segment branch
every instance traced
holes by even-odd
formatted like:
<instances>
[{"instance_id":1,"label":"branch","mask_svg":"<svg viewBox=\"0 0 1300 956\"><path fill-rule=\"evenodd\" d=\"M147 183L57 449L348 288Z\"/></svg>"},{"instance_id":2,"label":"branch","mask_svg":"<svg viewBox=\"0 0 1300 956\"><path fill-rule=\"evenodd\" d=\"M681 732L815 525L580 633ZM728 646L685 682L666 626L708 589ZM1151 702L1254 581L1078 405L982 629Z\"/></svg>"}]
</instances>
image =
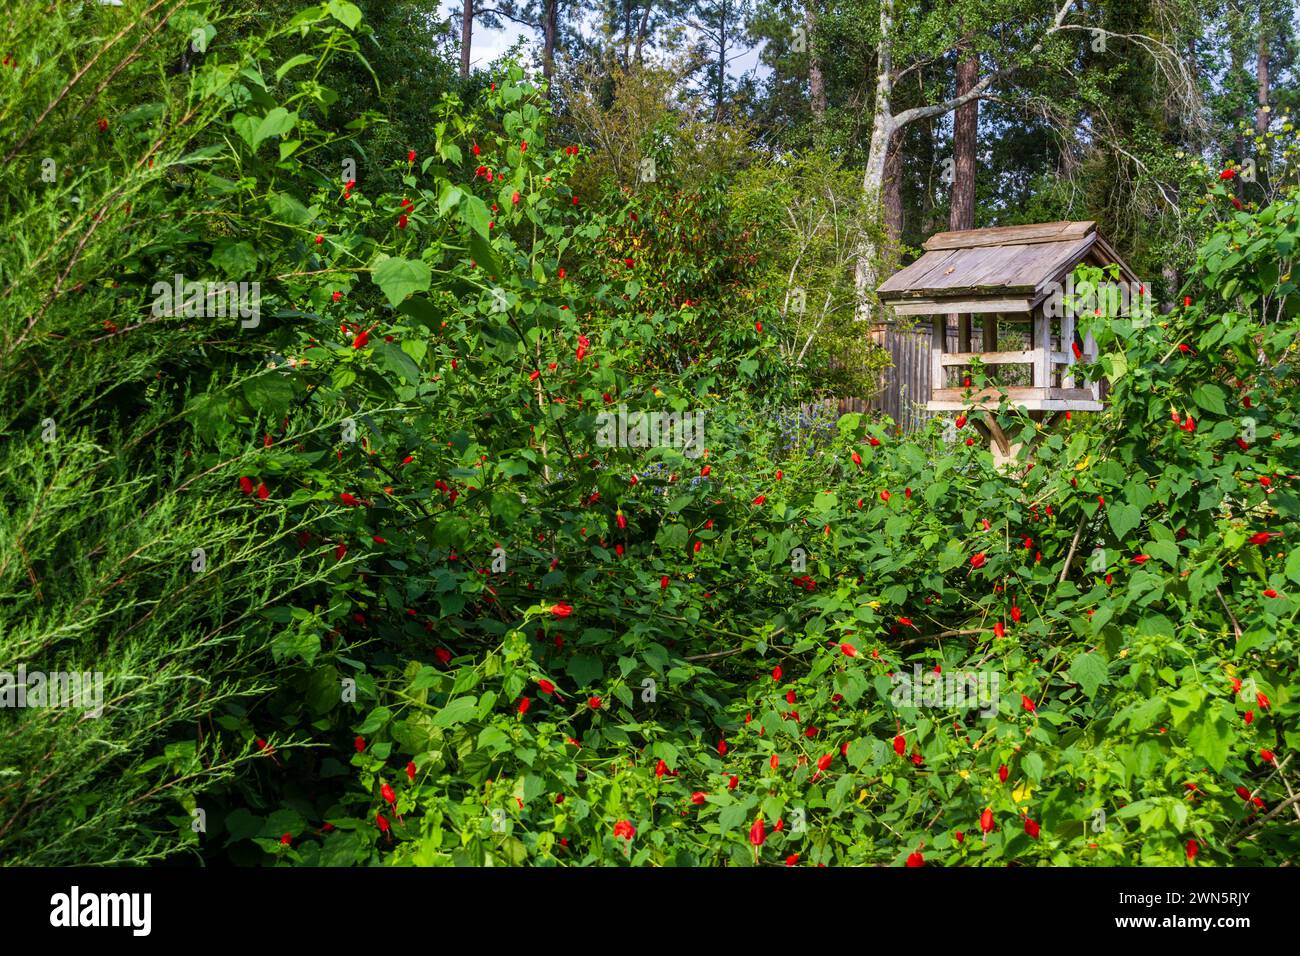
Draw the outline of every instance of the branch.
<instances>
[{"instance_id":1,"label":"branch","mask_svg":"<svg viewBox=\"0 0 1300 956\"><path fill-rule=\"evenodd\" d=\"M893 120L896 128L918 120L940 116L952 111L967 103L983 97L995 81L1011 74L1017 67L1013 65L989 73L966 93L935 105L912 108L896 115ZM1074 4L1075 0L1065 0L1055 15L1052 26L1048 28L1030 50L1027 56L1031 58L1041 51L1047 37L1063 29L1063 23Z\"/></svg>"}]
</instances>

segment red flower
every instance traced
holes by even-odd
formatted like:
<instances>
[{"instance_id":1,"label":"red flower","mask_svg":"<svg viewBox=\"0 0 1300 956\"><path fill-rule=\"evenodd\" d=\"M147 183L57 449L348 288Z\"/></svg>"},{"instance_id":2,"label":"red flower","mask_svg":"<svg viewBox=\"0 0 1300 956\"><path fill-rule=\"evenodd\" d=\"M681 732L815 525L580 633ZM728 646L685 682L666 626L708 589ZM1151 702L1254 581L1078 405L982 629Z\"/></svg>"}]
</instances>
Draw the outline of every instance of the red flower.
<instances>
[{"instance_id":1,"label":"red flower","mask_svg":"<svg viewBox=\"0 0 1300 956\"><path fill-rule=\"evenodd\" d=\"M387 543L386 539L381 536L377 535L372 535L372 541L377 544L383 545Z\"/></svg>"},{"instance_id":2,"label":"red flower","mask_svg":"<svg viewBox=\"0 0 1300 956\"><path fill-rule=\"evenodd\" d=\"M800 855L796 853L788 856L785 861L785 865L788 867L793 867L799 862Z\"/></svg>"},{"instance_id":3,"label":"red flower","mask_svg":"<svg viewBox=\"0 0 1300 956\"><path fill-rule=\"evenodd\" d=\"M336 560L342 560L346 555L348 549L345 543L340 542L335 551Z\"/></svg>"},{"instance_id":4,"label":"red flower","mask_svg":"<svg viewBox=\"0 0 1300 956\"><path fill-rule=\"evenodd\" d=\"M754 325L756 333L761 334L763 330L763 326L761 321L756 321Z\"/></svg>"},{"instance_id":5,"label":"red flower","mask_svg":"<svg viewBox=\"0 0 1300 956\"><path fill-rule=\"evenodd\" d=\"M787 703L793 705L796 701L796 694L795 690L791 689L786 693L785 698Z\"/></svg>"},{"instance_id":6,"label":"red flower","mask_svg":"<svg viewBox=\"0 0 1300 956\"><path fill-rule=\"evenodd\" d=\"M970 558L970 564L973 569L978 569L983 567L986 562L986 554L983 552L978 552Z\"/></svg>"},{"instance_id":7,"label":"red flower","mask_svg":"<svg viewBox=\"0 0 1300 956\"><path fill-rule=\"evenodd\" d=\"M765 827L761 816L754 821L749 832L749 840L753 846L760 847L764 842L766 838Z\"/></svg>"},{"instance_id":8,"label":"red flower","mask_svg":"<svg viewBox=\"0 0 1300 956\"><path fill-rule=\"evenodd\" d=\"M596 696L591 696L588 701L589 708L593 710L599 710L602 702L600 697Z\"/></svg>"},{"instance_id":9,"label":"red flower","mask_svg":"<svg viewBox=\"0 0 1300 956\"><path fill-rule=\"evenodd\" d=\"M826 771L831 765L833 761L833 754L825 754L817 760L817 767L819 771Z\"/></svg>"},{"instance_id":10,"label":"red flower","mask_svg":"<svg viewBox=\"0 0 1300 956\"><path fill-rule=\"evenodd\" d=\"M1223 170L1219 175L1219 179L1224 181L1233 179L1236 175L1236 170L1229 168Z\"/></svg>"},{"instance_id":11,"label":"red flower","mask_svg":"<svg viewBox=\"0 0 1300 956\"><path fill-rule=\"evenodd\" d=\"M693 804L698 805L703 805L706 801L707 795L706 793L697 791L692 793L691 798Z\"/></svg>"},{"instance_id":12,"label":"red flower","mask_svg":"<svg viewBox=\"0 0 1300 956\"><path fill-rule=\"evenodd\" d=\"M1072 342L1071 345L1073 355L1076 361L1082 361L1082 353L1078 344Z\"/></svg>"},{"instance_id":13,"label":"red flower","mask_svg":"<svg viewBox=\"0 0 1300 956\"><path fill-rule=\"evenodd\" d=\"M990 832L994 829L994 820L991 808L986 808L982 813L980 817L979 823L981 831L986 834Z\"/></svg>"},{"instance_id":14,"label":"red flower","mask_svg":"<svg viewBox=\"0 0 1300 956\"><path fill-rule=\"evenodd\" d=\"M1239 785L1235 789L1235 791L1239 797L1246 801L1251 801L1251 792L1247 787Z\"/></svg>"},{"instance_id":15,"label":"red flower","mask_svg":"<svg viewBox=\"0 0 1300 956\"><path fill-rule=\"evenodd\" d=\"M1254 717L1254 710L1248 710L1244 715L1243 719L1246 725L1250 725L1253 721Z\"/></svg>"},{"instance_id":16,"label":"red flower","mask_svg":"<svg viewBox=\"0 0 1300 956\"><path fill-rule=\"evenodd\" d=\"M358 753L363 752L366 746L364 738L361 736L356 736L354 743L354 747Z\"/></svg>"},{"instance_id":17,"label":"red flower","mask_svg":"<svg viewBox=\"0 0 1300 956\"><path fill-rule=\"evenodd\" d=\"M655 776L658 778L662 778L668 770L665 762L663 759L659 759L655 768Z\"/></svg>"},{"instance_id":18,"label":"red flower","mask_svg":"<svg viewBox=\"0 0 1300 956\"><path fill-rule=\"evenodd\" d=\"M553 616L558 619L563 619L569 617L573 611L573 607L565 602L561 602L552 606L550 610Z\"/></svg>"},{"instance_id":19,"label":"red flower","mask_svg":"<svg viewBox=\"0 0 1300 956\"><path fill-rule=\"evenodd\" d=\"M364 347L368 342L368 331L363 330L354 339L351 346L354 350Z\"/></svg>"},{"instance_id":20,"label":"red flower","mask_svg":"<svg viewBox=\"0 0 1300 956\"><path fill-rule=\"evenodd\" d=\"M514 191L511 198L512 203L517 205L520 201L520 194L518 191Z\"/></svg>"},{"instance_id":21,"label":"red flower","mask_svg":"<svg viewBox=\"0 0 1300 956\"><path fill-rule=\"evenodd\" d=\"M526 714L531 705L531 699L527 697L523 697L519 702L517 710L520 715Z\"/></svg>"},{"instance_id":22,"label":"red flower","mask_svg":"<svg viewBox=\"0 0 1300 956\"><path fill-rule=\"evenodd\" d=\"M1023 709L1031 713L1036 712L1036 706L1033 700L1027 696L1022 694L1022 705Z\"/></svg>"},{"instance_id":23,"label":"red flower","mask_svg":"<svg viewBox=\"0 0 1300 956\"><path fill-rule=\"evenodd\" d=\"M548 695L553 693L555 689L555 685L548 680L543 678L538 681L539 688L542 693Z\"/></svg>"},{"instance_id":24,"label":"red flower","mask_svg":"<svg viewBox=\"0 0 1300 956\"><path fill-rule=\"evenodd\" d=\"M998 777L1000 782L1005 783L1008 778L1008 774L1009 772L1007 766L1004 764L998 768Z\"/></svg>"},{"instance_id":25,"label":"red flower","mask_svg":"<svg viewBox=\"0 0 1300 956\"><path fill-rule=\"evenodd\" d=\"M1027 835L1034 839L1038 838L1040 830L1040 825L1026 815L1024 823L1024 830Z\"/></svg>"},{"instance_id":26,"label":"red flower","mask_svg":"<svg viewBox=\"0 0 1300 956\"><path fill-rule=\"evenodd\" d=\"M923 855L918 851L913 852L907 857L905 867L910 868L920 867L924 866L924 860Z\"/></svg>"},{"instance_id":27,"label":"red flower","mask_svg":"<svg viewBox=\"0 0 1300 956\"><path fill-rule=\"evenodd\" d=\"M880 497L883 502L888 503L891 497L891 493L887 490L882 490L880 493Z\"/></svg>"},{"instance_id":28,"label":"red flower","mask_svg":"<svg viewBox=\"0 0 1300 956\"><path fill-rule=\"evenodd\" d=\"M765 503L766 497L760 494L752 500L752 505L760 506Z\"/></svg>"},{"instance_id":29,"label":"red flower","mask_svg":"<svg viewBox=\"0 0 1300 956\"><path fill-rule=\"evenodd\" d=\"M1260 749L1260 755L1261 759L1268 763L1271 763L1275 762L1275 755L1270 749Z\"/></svg>"},{"instance_id":30,"label":"red flower","mask_svg":"<svg viewBox=\"0 0 1300 956\"><path fill-rule=\"evenodd\" d=\"M636 830L634 826L628 820L620 820L614 826L613 833L616 838L621 837L629 841L635 836Z\"/></svg>"},{"instance_id":31,"label":"red flower","mask_svg":"<svg viewBox=\"0 0 1300 956\"><path fill-rule=\"evenodd\" d=\"M1270 588L1263 591L1263 596L1270 598L1276 598L1280 595L1275 590Z\"/></svg>"},{"instance_id":32,"label":"red flower","mask_svg":"<svg viewBox=\"0 0 1300 956\"><path fill-rule=\"evenodd\" d=\"M782 674L782 669L779 665L773 668L772 675L772 680L775 682L779 682L781 678Z\"/></svg>"},{"instance_id":33,"label":"red flower","mask_svg":"<svg viewBox=\"0 0 1300 956\"><path fill-rule=\"evenodd\" d=\"M1005 627L1003 621L997 621L993 627L995 638L1003 638L1005 635Z\"/></svg>"},{"instance_id":34,"label":"red flower","mask_svg":"<svg viewBox=\"0 0 1300 956\"><path fill-rule=\"evenodd\" d=\"M1247 541L1251 544L1261 546L1265 544L1274 536L1281 536L1281 533L1275 533L1264 531L1254 533Z\"/></svg>"},{"instance_id":35,"label":"red flower","mask_svg":"<svg viewBox=\"0 0 1300 956\"><path fill-rule=\"evenodd\" d=\"M1186 855L1189 862L1195 861L1194 860L1199 851L1199 843L1194 839L1189 839L1186 846Z\"/></svg>"},{"instance_id":36,"label":"red flower","mask_svg":"<svg viewBox=\"0 0 1300 956\"><path fill-rule=\"evenodd\" d=\"M1261 691L1257 691L1256 700L1257 698L1257 703L1261 710L1268 710L1271 706L1271 701L1265 693Z\"/></svg>"},{"instance_id":37,"label":"red flower","mask_svg":"<svg viewBox=\"0 0 1300 956\"><path fill-rule=\"evenodd\" d=\"M358 506L360 503L357 498L350 493L341 493L340 498L343 503L350 506Z\"/></svg>"},{"instance_id":38,"label":"red flower","mask_svg":"<svg viewBox=\"0 0 1300 956\"><path fill-rule=\"evenodd\" d=\"M1019 623L1022 615L1021 609L1017 606L1012 606L1010 613L1013 623Z\"/></svg>"},{"instance_id":39,"label":"red flower","mask_svg":"<svg viewBox=\"0 0 1300 956\"><path fill-rule=\"evenodd\" d=\"M855 657L857 653L856 648L847 643L840 644L840 649L843 654L849 657Z\"/></svg>"},{"instance_id":40,"label":"red flower","mask_svg":"<svg viewBox=\"0 0 1300 956\"><path fill-rule=\"evenodd\" d=\"M738 785L738 775L731 775L727 786L729 790L734 790Z\"/></svg>"},{"instance_id":41,"label":"red flower","mask_svg":"<svg viewBox=\"0 0 1300 956\"><path fill-rule=\"evenodd\" d=\"M292 844L292 836L288 833L284 833L280 839L280 843L287 846Z\"/></svg>"},{"instance_id":42,"label":"red flower","mask_svg":"<svg viewBox=\"0 0 1300 956\"><path fill-rule=\"evenodd\" d=\"M409 761L406 770L409 782L414 782L417 769L416 765L414 761Z\"/></svg>"},{"instance_id":43,"label":"red flower","mask_svg":"<svg viewBox=\"0 0 1300 956\"><path fill-rule=\"evenodd\" d=\"M254 489L251 478L242 475L239 480L240 489L245 494L251 494Z\"/></svg>"},{"instance_id":44,"label":"red flower","mask_svg":"<svg viewBox=\"0 0 1300 956\"><path fill-rule=\"evenodd\" d=\"M881 443L878 438L872 437L868 437L868 444L873 447L878 447Z\"/></svg>"},{"instance_id":45,"label":"red flower","mask_svg":"<svg viewBox=\"0 0 1300 956\"><path fill-rule=\"evenodd\" d=\"M904 736L900 734L895 737L893 743L893 749L898 756L902 756L905 752L906 748L906 744Z\"/></svg>"},{"instance_id":46,"label":"red flower","mask_svg":"<svg viewBox=\"0 0 1300 956\"><path fill-rule=\"evenodd\" d=\"M669 576L663 575L660 580L660 586L661 590L666 589L669 585Z\"/></svg>"},{"instance_id":47,"label":"red flower","mask_svg":"<svg viewBox=\"0 0 1300 956\"><path fill-rule=\"evenodd\" d=\"M261 500L266 500L269 495L269 491L264 483L259 483L257 490L257 497Z\"/></svg>"},{"instance_id":48,"label":"red flower","mask_svg":"<svg viewBox=\"0 0 1300 956\"><path fill-rule=\"evenodd\" d=\"M725 739L720 739L717 746L717 750L719 755L725 755L727 752L728 746Z\"/></svg>"},{"instance_id":49,"label":"red flower","mask_svg":"<svg viewBox=\"0 0 1300 956\"><path fill-rule=\"evenodd\" d=\"M619 529L626 529L627 523L625 516L619 509L616 513L616 523Z\"/></svg>"},{"instance_id":50,"label":"red flower","mask_svg":"<svg viewBox=\"0 0 1300 956\"><path fill-rule=\"evenodd\" d=\"M437 660L444 665L448 664L452 657L451 652L445 648L440 647L435 649L434 654Z\"/></svg>"},{"instance_id":51,"label":"red flower","mask_svg":"<svg viewBox=\"0 0 1300 956\"><path fill-rule=\"evenodd\" d=\"M954 838L958 844L963 843L965 835L963 831L959 830L954 832Z\"/></svg>"},{"instance_id":52,"label":"red flower","mask_svg":"<svg viewBox=\"0 0 1300 956\"><path fill-rule=\"evenodd\" d=\"M1132 563L1140 565L1145 564L1150 558L1150 556L1146 554L1138 554L1131 559Z\"/></svg>"},{"instance_id":53,"label":"red flower","mask_svg":"<svg viewBox=\"0 0 1300 956\"><path fill-rule=\"evenodd\" d=\"M395 805L396 796L395 793L389 784L385 783L381 786L381 795L384 800L391 805Z\"/></svg>"}]
</instances>

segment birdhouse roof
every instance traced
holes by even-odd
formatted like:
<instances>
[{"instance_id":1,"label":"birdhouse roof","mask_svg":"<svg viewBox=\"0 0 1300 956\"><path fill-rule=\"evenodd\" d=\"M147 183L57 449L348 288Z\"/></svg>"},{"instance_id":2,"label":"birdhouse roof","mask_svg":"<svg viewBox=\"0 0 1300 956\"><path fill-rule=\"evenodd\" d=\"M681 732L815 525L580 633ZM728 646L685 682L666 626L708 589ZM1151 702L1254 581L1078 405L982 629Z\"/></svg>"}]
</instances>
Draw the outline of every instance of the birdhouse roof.
<instances>
[{"instance_id":1,"label":"birdhouse roof","mask_svg":"<svg viewBox=\"0 0 1300 956\"><path fill-rule=\"evenodd\" d=\"M1122 280L1136 284L1139 280L1097 231L1095 221L1064 221L937 233L924 243L925 254L884 282L877 290L881 300L895 305L895 311L904 314L949 311L1030 311L1051 292L1053 283L1059 283L1083 261L1100 266L1118 264Z\"/></svg>"}]
</instances>

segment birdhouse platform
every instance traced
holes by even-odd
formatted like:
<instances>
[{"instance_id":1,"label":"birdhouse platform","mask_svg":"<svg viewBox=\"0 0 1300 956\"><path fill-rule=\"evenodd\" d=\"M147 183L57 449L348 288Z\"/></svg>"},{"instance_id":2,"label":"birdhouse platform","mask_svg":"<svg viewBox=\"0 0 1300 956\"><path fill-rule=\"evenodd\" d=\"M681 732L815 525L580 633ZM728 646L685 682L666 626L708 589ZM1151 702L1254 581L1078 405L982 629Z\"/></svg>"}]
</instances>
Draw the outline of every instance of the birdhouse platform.
<instances>
[{"instance_id":1,"label":"birdhouse platform","mask_svg":"<svg viewBox=\"0 0 1300 956\"><path fill-rule=\"evenodd\" d=\"M1071 371L1077 362L1096 360L1096 347L1090 336L1079 338L1069 300L1074 269L1082 263L1120 268L1120 286L1146 290L1100 235L1093 221L1064 221L1051 223L946 232L931 237L924 245L925 254L880 285L878 298L898 316L929 316L931 320L930 377L927 412L996 409L1004 392L1010 401L1041 420L1046 414L1102 410L1102 382L1082 382ZM976 361L994 385L973 391L966 385Z\"/></svg>"}]
</instances>

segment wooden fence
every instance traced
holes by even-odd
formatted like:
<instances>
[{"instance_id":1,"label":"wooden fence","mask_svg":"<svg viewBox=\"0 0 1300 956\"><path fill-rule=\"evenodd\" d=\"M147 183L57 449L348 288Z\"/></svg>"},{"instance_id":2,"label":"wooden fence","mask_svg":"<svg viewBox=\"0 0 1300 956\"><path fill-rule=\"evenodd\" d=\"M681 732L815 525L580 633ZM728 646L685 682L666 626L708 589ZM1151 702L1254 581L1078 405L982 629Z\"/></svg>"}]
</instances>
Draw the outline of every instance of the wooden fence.
<instances>
[{"instance_id":1,"label":"wooden fence","mask_svg":"<svg viewBox=\"0 0 1300 956\"><path fill-rule=\"evenodd\" d=\"M930 356L931 330L928 321L918 322L909 327L901 327L893 321L877 323L870 333L872 339L890 355L892 364L881 373L878 393L871 399L851 398L839 400L839 412L878 412L887 415L902 427L904 432L912 432L923 427L934 416L924 410L931 384L931 363ZM958 330L954 316L950 318L947 330L949 352L957 350ZM977 341L981 337L976 329L974 336Z\"/></svg>"}]
</instances>

